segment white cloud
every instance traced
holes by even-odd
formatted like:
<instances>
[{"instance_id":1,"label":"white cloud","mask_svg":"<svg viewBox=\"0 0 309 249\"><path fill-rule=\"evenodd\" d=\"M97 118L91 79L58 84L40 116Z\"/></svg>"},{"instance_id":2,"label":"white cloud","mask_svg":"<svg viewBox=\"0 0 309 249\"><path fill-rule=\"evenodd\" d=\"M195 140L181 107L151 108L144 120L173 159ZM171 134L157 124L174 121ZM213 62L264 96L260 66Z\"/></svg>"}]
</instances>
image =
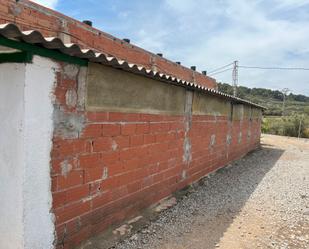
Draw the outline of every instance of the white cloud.
<instances>
[{"instance_id":1,"label":"white cloud","mask_svg":"<svg viewBox=\"0 0 309 249\"><path fill-rule=\"evenodd\" d=\"M146 49L155 50L154 52L162 52L169 58L173 60L181 60L186 66L197 65L199 70L210 70L226 64L237 59L241 65L292 67L309 67L309 54L308 50L309 38L309 16L305 13L309 12L309 1L305 0L296 1L288 0L281 1L277 0L266 1L260 0L255 1L237 0L232 1L226 0L208 1L198 0L194 1L188 0L164 0L164 4L159 7L157 12L151 13L155 18L145 18L134 23L134 27L141 31L134 33L138 44ZM240 69L239 76L240 84L252 87L260 87L279 88L288 87L296 92L309 94L309 71L265 71ZM215 75L218 81L231 82L231 72Z\"/></svg>"},{"instance_id":2,"label":"white cloud","mask_svg":"<svg viewBox=\"0 0 309 249\"><path fill-rule=\"evenodd\" d=\"M292 0L277 0L275 1L278 6L282 8L291 7L296 8L294 7L299 7L303 6L307 4L309 4L309 1L307 0L296 0L298 1Z\"/></svg>"},{"instance_id":3,"label":"white cloud","mask_svg":"<svg viewBox=\"0 0 309 249\"><path fill-rule=\"evenodd\" d=\"M56 8L57 4L60 1L58 0L32 0L32 1L42 5L49 8L54 9Z\"/></svg>"},{"instance_id":4,"label":"white cloud","mask_svg":"<svg viewBox=\"0 0 309 249\"><path fill-rule=\"evenodd\" d=\"M131 1L106 1L89 0L85 1L74 1L75 10L71 3L61 9L67 9L67 14L82 20L90 17L98 27L121 38L126 37L130 38L133 44L136 44L155 53L163 53L165 57L174 61L180 61L187 66L196 65L199 71L204 70L208 71L236 60L242 65L257 66L302 67L309 68L309 0L207 0L183 0ZM239 74L239 84L251 87L264 87L281 89L287 87L298 93L305 93L309 96L309 71L275 71L247 70L241 68ZM215 76L216 80L230 83L232 79L230 71ZM42 4L55 8L58 1L36 1ZM75 15L77 5L80 12Z\"/></svg>"}]
</instances>

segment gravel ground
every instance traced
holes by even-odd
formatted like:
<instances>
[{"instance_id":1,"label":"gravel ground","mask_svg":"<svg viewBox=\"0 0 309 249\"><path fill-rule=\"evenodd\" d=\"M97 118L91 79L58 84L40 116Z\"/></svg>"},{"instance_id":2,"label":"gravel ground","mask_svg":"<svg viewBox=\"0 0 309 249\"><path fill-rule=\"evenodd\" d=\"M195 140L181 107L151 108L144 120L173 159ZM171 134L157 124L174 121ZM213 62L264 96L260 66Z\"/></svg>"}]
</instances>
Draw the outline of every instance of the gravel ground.
<instances>
[{"instance_id":1,"label":"gravel ground","mask_svg":"<svg viewBox=\"0 0 309 249\"><path fill-rule=\"evenodd\" d=\"M153 249L157 248L164 249L191 249L226 248L230 249L251 248L298 248L309 248L309 140L299 140L277 136L263 135L262 142L262 149L256 151L201 181L200 185L195 187L172 208L161 213L158 219L138 233L118 244L113 248L122 249L133 249L142 248Z\"/></svg>"}]
</instances>

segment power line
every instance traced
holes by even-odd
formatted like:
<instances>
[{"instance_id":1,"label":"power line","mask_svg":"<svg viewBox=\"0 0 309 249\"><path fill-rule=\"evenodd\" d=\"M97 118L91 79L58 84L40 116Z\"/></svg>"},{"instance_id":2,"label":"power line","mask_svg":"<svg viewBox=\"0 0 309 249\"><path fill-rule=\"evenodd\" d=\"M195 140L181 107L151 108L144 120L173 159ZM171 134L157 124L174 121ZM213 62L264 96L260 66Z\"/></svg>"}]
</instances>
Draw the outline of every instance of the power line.
<instances>
[{"instance_id":1,"label":"power line","mask_svg":"<svg viewBox=\"0 0 309 249\"><path fill-rule=\"evenodd\" d=\"M271 70L298 70L309 71L309 68L297 67L268 67L252 66L244 66L240 65L242 66L238 66L239 68L250 69L254 69Z\"/></svg>"},{"instance_id":2,"label":"power line","mask_svg":"<svg viewBox=\"0 0 309 249\"><path fill-rule=\"evenodd\" d=\"M229 68L218 72L207 74L210 76L216 75L227 71L230 70L234 69L233 68Z\"/></svg>"},{"instance_id":3,"label":"power line","mask_svg":"<svg viewBox=\"0 0 309 249\"><path fill-rule=\"evenodd\" d=\"M209 74L220 70L225 68L233 64L233 63L233 62L226 65L215 69L210 71Z\"/></svg>"}]
</instances>

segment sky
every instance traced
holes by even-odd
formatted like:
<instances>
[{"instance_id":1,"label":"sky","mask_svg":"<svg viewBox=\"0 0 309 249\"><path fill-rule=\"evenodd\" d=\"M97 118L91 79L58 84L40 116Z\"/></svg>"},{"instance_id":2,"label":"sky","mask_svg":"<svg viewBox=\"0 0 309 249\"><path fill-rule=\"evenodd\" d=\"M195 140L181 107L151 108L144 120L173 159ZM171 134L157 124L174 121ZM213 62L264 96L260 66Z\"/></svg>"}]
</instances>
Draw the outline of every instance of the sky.
<instances>
[{"instance_id":1,"label":"sky","mask_svg":"<svg viewBox=\"0 0 309 249\"><path fill-rule=\"evenodd\" d=\"M178 0L102 0L35 0L41 4L52 8L78 20L91 20L94 27L98 28L119 38L129 38L132 43L154 53L163 53L165 58L175 61L181 61L184 66L196 65L198 71L207 70L208 72L237 60L244 66L281 67L294 67L309 68L309 0ZM250 87L262 87L280 90L287 87L294 93L309 95L309 71L261 70L239 68L239 85ZM232 83L232 70L214 75L218 82Z\"/></svg>"}]
</instances>

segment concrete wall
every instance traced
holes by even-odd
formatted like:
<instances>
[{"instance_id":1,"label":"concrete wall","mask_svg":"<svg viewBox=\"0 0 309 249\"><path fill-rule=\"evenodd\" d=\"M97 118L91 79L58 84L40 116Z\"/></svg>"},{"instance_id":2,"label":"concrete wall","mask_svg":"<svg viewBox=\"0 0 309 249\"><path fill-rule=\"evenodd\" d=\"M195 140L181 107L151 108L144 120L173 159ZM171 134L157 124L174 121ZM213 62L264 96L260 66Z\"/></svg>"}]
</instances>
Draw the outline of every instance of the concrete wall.
<instances>
[{"instance_id":1,"label":"concrete wall","mask_svg":"<svg viewBox=\"0 0 309 249\"><path fill-rule=\"evenodd\" d=\"M209 95L205 95L204 93L196 92L194 93L193 104L193 114L199 115L203 115L226 116L230 116L231 114L231 102L224 100L220 99L220 98Z\"/></svg>"},{"instance_id":2,"label":"concrete wall","mask_svg":"<svg viewBox=\"0 0 309 249\"><path fill-rule=\"evenodd\" d=\"M53 215L50 210L52 205L50 173L50 156L53 127L52 115L53 111L53 91L55 80L55 64L49 60L35 57L32 64L0 64L0 114L2 122L0 124L0 197L2 201L0 207L0 229L1 233L0 242L0 248L13 249L19 248L32 249L53 248L54 236L54 230Z\"/></svg>"},{"instance_id":3,"label":"concrete wall","mask_svg":"<svg viewBox=\"0 0 309 249\"><path fill-rule=\"evenodd\" d=\"M127 218L138 215L141 210L217 169L242 156L259 146L260 132L260 110L255 110L256 115L251 115L252 111L250 106L235 104L225 99L198 92L189 91L181 87L168 84L100 65L90 64L89 68L85 68L62 64L57 79L54 122L54 132L51 167L53 207L57 237L57 249L73 248L84 240L105 230Z\"/></svg>"},{"instance_id":4,"label":"concrete wall","mask_svg":"<svg viewBox=\"0 0 309 249\"><path fill-rule=\"evenodd\" d=\"M185 96L185 89L175 86L160 82L137 75L127 73L123 71L97 64L90 64L88 69L87 102L87 110L94 111L115 111L160 114L184 114Z\"/></svg>"}]
</instances>

